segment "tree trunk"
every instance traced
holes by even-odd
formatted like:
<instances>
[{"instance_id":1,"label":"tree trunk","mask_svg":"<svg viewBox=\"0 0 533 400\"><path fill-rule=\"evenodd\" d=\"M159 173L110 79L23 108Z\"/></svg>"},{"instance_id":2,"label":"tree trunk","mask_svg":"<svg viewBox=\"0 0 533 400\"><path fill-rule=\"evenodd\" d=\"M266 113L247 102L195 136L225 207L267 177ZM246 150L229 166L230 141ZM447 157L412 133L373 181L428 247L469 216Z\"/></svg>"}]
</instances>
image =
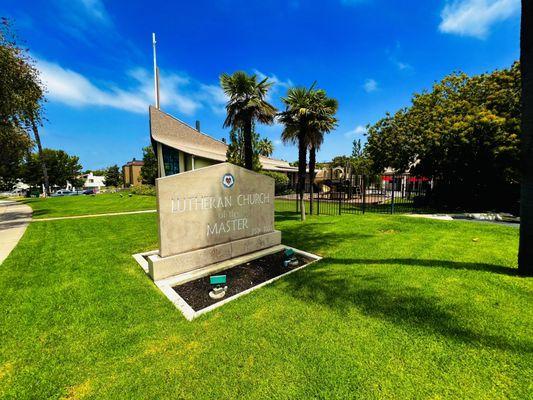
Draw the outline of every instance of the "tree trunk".
<instances>
[{"instance_id":1,"label":"tree trunk","mask_svg":"<svg viewBox=\"0 0 533 400\"><path fill-rule=\"evenodd\" d=\"M245 168L253 171L253 156L252 133L252 123L251 119L246 121L243 128L244 140L244 154Z\"/></svg>"},{"instance_id":2,"label":"tree trunk","mask_svg":"<svg viewBox=\"0 0 533 400\"><path fill-rule=\"evenodd\" d=\"M44 181L45 191L44 196L45 194L45 198L50 192L49 187L49 180L48 173L45 161L44 159L42 146L41 142L40 137L36 123L32 120L32 128L35 140L37 144L39 157L41 163Z\"/></svg>"},{"instance_id":3,"label":"tree trunk","mask_svg":"<svg viewBox=\"0 0 533 400\"><path fill-rule=\"evenodd\" d=\"M310 148L309 170L310 195L310 215L313 215L313 204L314 184L314 179L315 177L314 172L316 164L316 149L314 145L313 144Z\"/></svg>"},{"instance_id":4,"label":"tree trunk","mask_svg":"<svg viewBox=\"0 0 533 400\"><path fill-rule=\"evenodd\" d=\"M305 222L305 212L304 193L305 185L306 169L307 159L306 161L307 147L306 132L303 124L301 124L298 136L299 157L298 158L299 165L298 166L298 187L300 207L301 216L301 220Z\"/></svg>"},{"instance_id":5,"label":"tree trunk","mask_svg":"<svg viewBox=\"0 0 533 400\"><path fill-rule=\"evenodd\" d=\"M520 233L518 265L520 275L533 276L533 53L533 3L529 0L522 0L521 35L521 43L520 47L521 53L522 104L521 139L522 173L521 190Z\"/></svg>"}]
</instances>

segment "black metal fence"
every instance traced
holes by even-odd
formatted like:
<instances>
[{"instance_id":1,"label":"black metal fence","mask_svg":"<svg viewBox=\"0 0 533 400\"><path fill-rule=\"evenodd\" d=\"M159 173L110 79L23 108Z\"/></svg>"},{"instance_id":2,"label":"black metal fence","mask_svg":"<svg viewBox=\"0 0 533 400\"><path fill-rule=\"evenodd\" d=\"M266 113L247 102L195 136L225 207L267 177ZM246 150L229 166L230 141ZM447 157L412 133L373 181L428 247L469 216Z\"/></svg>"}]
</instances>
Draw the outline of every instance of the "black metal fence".
<instances>
[{"instance_id":1,"label":"black metal fence","mask_svg":"<svg viewBox=\"0 0 533 400\"><path fill-rule=\"evenodd\" d=\"M308 187L303 197L306 214L321 215L331 215L354 214L369 212L384 213L404 213L421 212L427 209L433 185L433 180L423 177L415 177L405 174L400 175L385 175L371 176L363 175L353 176L345 180L318 182L311 192ZM295 189L293 193L276 196L276 211L300 212L298 197Z\"/></svg>"}]
</instances>

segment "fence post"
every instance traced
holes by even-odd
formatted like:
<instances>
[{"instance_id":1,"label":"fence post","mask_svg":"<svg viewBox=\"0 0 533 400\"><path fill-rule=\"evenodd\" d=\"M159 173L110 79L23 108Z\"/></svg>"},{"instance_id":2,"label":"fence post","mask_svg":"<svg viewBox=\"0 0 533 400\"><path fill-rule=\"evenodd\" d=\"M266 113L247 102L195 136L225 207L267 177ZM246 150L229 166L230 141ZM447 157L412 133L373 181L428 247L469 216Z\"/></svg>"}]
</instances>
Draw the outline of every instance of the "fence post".
<instances>
[{"instance_id":1,"label":"fence post","mask_svg":"<svg viewBox=\"0 0 533 400\"><path fill-rule=\"evenodd\" d=\"M339 200L338 205L339 203L339 215L341 215L341 193L343 192L338 192L338 196Z\"/></svg>"},{"instance_id":2,"label":"fence post","mask_svg":"<svg viewBox=\"0 0 533 400\"><path fill-rule=\"evenodd\" d=\"M365 213L366 205L366 177L364 174L362 177L362 203L362 211L363 215Z\"/></svg>"},{"instance_id":3,"label":"fence post","mask_svg":"<svg viewBox=\"0 0 533 400\"><path fill-rule=\"evenodd\" d=\"M395 192L395 177L393 174L392 178L392 182L391 189L392 187L391 202L391 214L395 213L394 212L394 208Z\"/></svg>"},{"instance_id":4,"label":"fence post","mask_svg":"<svg viewBox=\"0 0 533 400\"><path fill-rule=\"evenodd\" d=\"M317 215L320 215L320 196L318 192L317 194L317 208L316 206L317 211Z\"/></svg>"}]
</instances>

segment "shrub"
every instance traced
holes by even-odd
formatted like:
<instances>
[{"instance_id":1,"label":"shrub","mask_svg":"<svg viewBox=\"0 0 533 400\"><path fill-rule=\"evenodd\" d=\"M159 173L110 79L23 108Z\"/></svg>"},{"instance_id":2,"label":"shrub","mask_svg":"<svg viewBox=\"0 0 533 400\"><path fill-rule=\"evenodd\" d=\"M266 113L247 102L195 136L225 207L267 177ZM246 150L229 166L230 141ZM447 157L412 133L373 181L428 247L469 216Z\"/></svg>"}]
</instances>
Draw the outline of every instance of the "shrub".
<instances>
[{"instance_id":1,"label":"shrub","mask_svg":"<svg viewBox=\"0 0 533 400\"><path fill-rule=\"evenodd\" d=\"M290 183L288 176L282 173L276 172L266 171L262 171L261 173L267 176L272 177L275 181L275 195L286 194L289 190L289 181Z\"/></svg>"},{"instance_id":2,"label":"shrub","mask_svg":"<svg viewBox=\"0 0 533 400\"><path fill-rule=\"evenodd\" d=\"M130 187L129 189L129 193L139 195L154 196L156 195L155 188L155 186L150 185L146 185L142 184L144 185L135 185Z\"/></svg>"}]
</instances>

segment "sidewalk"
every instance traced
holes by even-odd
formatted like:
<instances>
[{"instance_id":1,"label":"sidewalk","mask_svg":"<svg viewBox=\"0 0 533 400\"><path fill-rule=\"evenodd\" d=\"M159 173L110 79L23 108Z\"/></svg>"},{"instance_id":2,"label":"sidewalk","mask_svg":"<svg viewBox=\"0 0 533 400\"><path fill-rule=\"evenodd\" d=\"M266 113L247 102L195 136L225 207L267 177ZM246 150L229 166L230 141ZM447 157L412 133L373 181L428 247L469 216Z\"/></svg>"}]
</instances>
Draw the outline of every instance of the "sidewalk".
<instances>
[{"instance_id":1,"label":"sidewalk","mask_svg":"<svg viewBox=\"0 0 533 400\"><path fill-rule=\"evenodd\" d=\"M0 200L0 263L1 265L16 245L24 233L31 219L32 211L31 207L11 200Z\"/></svg>"}]
</instances>

